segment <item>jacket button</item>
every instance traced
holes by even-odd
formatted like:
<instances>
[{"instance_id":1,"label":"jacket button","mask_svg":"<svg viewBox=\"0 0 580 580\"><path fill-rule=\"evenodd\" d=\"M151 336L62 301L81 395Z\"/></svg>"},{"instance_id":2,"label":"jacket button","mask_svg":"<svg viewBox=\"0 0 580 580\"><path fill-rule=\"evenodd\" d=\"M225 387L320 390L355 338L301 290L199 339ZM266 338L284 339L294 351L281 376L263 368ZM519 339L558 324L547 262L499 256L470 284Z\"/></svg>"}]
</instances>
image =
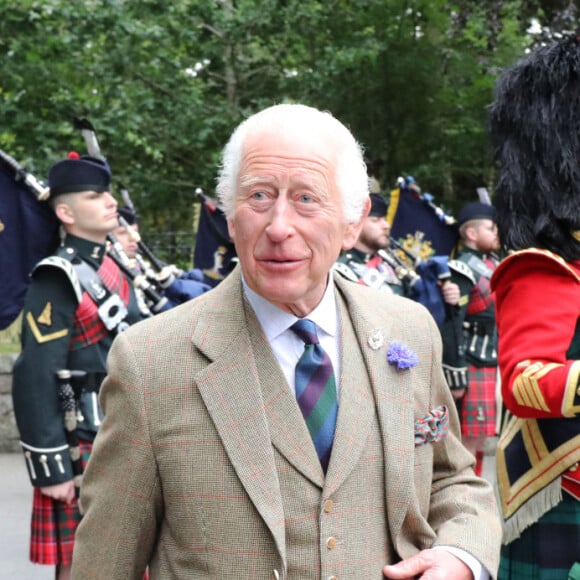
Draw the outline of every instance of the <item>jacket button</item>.
<instances>
[{"instance_id":1,"label":"jacket button","mask_svg":"<svg viewBox=\"0 0 580 580\"><path fill-rule=\"evenodd\" d=\"M331 576L327 579L330 580L337 580L337 577L335 576Z\"/></svg>"},{"instance_id":2,"label":"jacket button","mask_svg":"<svg viewBox=\"0 0 580 580\"><path fill-rule=\"evenodd\" d=\"M279 580L280 578L279 572L275 569L274 568L273 575L273 579L275 580Z\"/></svg>"},{"instance_id":3,"label":"jacket button","mask_svg":"<svg viewBox=\"0 0 580 580\"><path fill-rule=\"evenodd\" d=\"M324 508L323 508L325 513L329 513L332 511L333 507L333 501L329 499L324 502Z\"/></svg>"},{"instance_id":4,"label":"jacket button","mask_svg":"<svg viewBox=\"0 0 580 580\"><path fill-rule=\"evenodd\" d=\"M579 462L577 462L569 468L570 473L571 472L575 472L578 468L579 466Z\"/></svg>"},{"instance_id":5,"label":"jacket button","mask_svg":"<svg viewBox=\"0 0 580 580\"><path fill-rule=\"evenodd\" d=\"M329 537L331 538L328 538L326 544L328 549L331 550L335 548L337 540L333 537Z\"/></svg>"}]
</instances>

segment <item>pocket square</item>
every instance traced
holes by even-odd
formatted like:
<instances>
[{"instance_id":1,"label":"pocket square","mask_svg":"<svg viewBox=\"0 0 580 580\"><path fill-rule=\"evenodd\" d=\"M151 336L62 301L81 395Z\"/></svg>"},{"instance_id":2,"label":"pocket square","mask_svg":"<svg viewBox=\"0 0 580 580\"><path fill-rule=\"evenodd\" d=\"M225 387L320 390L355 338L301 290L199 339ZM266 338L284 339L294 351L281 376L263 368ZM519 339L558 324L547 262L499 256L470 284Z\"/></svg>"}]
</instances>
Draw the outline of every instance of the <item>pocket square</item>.
<instances>
[{"instance_id":1,"label":"pocket square","mask_svg":"<svg viewBox=\"0 0 580 580\"><path fill-rule=\"evenodd\" d=\"M447 406L443 405L432 410L422 418L415 421L415 447L430 442L437 442L441 440L447 435L449 424L449 415Z\"/></svg>"}]
</instances>

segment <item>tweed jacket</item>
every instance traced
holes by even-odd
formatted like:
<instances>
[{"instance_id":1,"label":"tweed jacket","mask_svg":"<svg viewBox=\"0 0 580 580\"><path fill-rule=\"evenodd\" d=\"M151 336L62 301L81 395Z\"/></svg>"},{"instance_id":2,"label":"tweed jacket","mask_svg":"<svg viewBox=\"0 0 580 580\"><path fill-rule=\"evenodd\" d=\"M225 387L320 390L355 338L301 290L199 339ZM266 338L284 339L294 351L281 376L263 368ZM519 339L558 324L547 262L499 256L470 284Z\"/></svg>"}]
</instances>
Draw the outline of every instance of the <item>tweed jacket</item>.
<instances>
[{"instance_id":1,"label":"tweed jacket","mask_svg":"<svg viewBox=\"0 0 580 580\"><path fill-rule=\"evenodd\" d=\"M472 473L473 458L459 442L458 420L441 368L441 347L438 329L427 310L414 302L335 278L335 292L341 315L341 389L335 441L328 471L325 478L299 408L256 318L244 297L239 266L223 283L203 296L137 325L118 336L110 352L108 374L100 394L105 415L82 486L81 503L85 514L76 535L72 578L140 579L148 564L152 579L231 578L325 578L338 567L338 578L382 578L381 567L434 545L457 546L474 556L496 577L501 533L497 509L490 486ZM443 440L416 445L415 423L443 404L449 410L450 428ZM387 347L399 341L418 355L418 365L402 370L387 362ZM387 539L371 575L364 561L374 556L361 552L385 531ZM295 533L302 519L320 535L314 548L294 544L313 543ZM326 537L325 516L349 521L335 538ZM372 480L353 486L357 473L376 460L382 471L366 471ZM285 496L298 486L301 492L291 501ZM312 517L300 510L312 501ZM332 509L333 498L339 498L340 511ZM380 444L367 451L373 436ZM367 393L356 385L369 384Z\"/></svg>"}]
</instances>

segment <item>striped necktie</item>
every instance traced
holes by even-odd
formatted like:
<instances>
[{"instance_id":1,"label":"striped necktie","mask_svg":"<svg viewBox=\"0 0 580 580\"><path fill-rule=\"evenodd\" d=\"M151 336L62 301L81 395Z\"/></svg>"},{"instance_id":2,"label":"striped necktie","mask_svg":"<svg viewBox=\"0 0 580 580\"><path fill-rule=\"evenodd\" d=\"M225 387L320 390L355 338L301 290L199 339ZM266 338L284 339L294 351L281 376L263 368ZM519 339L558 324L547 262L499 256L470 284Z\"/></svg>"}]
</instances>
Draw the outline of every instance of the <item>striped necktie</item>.
<instances>
[{"instance_id":1,"label":"striped necktie","mask_svg":"<svg viewBox=\"0 0 580 580\"><path fill-rule=\"evenodd\" d=\"M295 384L297 401L304 417L325 473L327 469L332 448L338 407L335 378L331 360L320 344L318 339L315 323L307 319L301 319L292 325L291 329L305 344L304 351L297 363L295 369Z\"/></svg>"}]
</instances>

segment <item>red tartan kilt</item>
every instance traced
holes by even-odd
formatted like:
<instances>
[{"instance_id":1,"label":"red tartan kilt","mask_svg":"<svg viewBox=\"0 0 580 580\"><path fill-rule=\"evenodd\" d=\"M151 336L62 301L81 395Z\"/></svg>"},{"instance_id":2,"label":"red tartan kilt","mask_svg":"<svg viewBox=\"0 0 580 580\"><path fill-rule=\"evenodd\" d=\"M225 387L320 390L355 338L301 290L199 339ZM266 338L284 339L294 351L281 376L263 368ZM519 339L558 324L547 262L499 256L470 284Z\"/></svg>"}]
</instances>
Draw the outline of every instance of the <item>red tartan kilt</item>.
<instances>
[{"instance_id":1,"label":"red tartan kilt","mask_svg":"<svg viewBox=\"0 0 580 580\"><path fill-rule=\"evenodd\" d=\"M497 411L496 402L497 367L479 367L469 366L468 371L468 386L467 391L462 401L461 427L463 436L475 437L488 436L495 436Z\"/></svg>"},{"instance_id":2,"label":"red tartan kilt","mask_svg":"<svg viewBox=\"0 0 580 580\"><path fill-rule=\"evenodd\" d=\"M74 545L74 534L81 518L76 498L69 504L55 500L41 493L39 488L35 486L34 490L31 526L30 551L30 560L35 563L49 565L71 565ZM92 443L80 440L80 446L83 469L84 470L92 449Z\"/></svg>"}]
</instances>

